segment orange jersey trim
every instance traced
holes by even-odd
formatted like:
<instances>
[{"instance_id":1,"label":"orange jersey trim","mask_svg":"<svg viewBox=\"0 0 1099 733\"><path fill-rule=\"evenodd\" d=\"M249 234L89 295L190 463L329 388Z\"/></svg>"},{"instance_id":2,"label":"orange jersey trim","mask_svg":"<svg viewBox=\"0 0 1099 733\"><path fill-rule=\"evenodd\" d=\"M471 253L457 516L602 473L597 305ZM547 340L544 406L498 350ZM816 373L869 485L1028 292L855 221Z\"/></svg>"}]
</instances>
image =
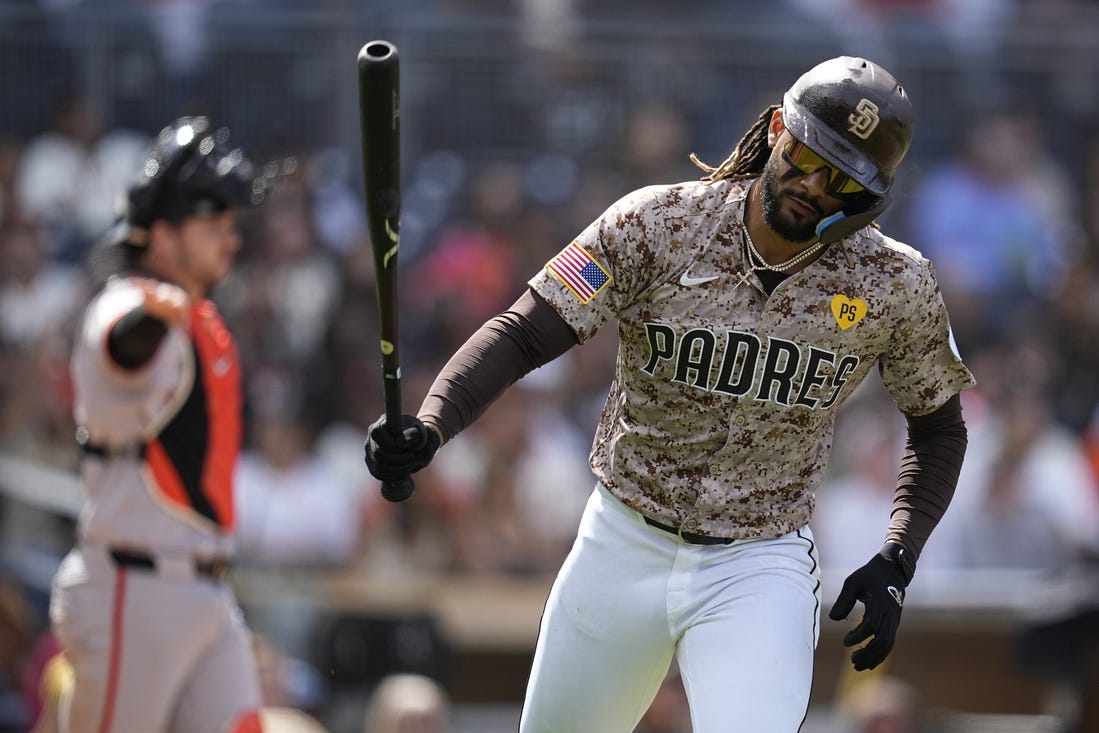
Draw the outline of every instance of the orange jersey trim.
<instances>
[{"instance_id":1,"label":"orange jersey trim","mask_svg":"<svg viewBox=\"0 0 1099 733\"><path fill-rule=\"evenodd\" d=\"M227 730L227 733L263 733L263 727L261 717L259 711L249 711L239 719L232 722L230 726Z\"/></svg>"},{"instance_id":2,"label":"orange jersey trim","mask_svg":"<svg viewBox=\"0 0 1099 733\"><path fill-rule=\"evenodd\" d=\"M234 525L233 477L239 454L242 434L242 404L240 366L236 344L212 302L203 300L194 310L192 318L195 345L202 364L200 373L206 388L206 399L209 421L206 463L203 471L201 488L220 518L223 527L231 530Z\"/></svg>"},{"instance_id":3,"label":"orange jersey trim","mask_svg":"<svg viewBox=\"0 0 1099 733\"><path fill-rule=\"evenodd\" d=\"M204 516L229 532L234 526L233 478L240 449L242 432L242 402L239 358L235 343L212 301L200 301L191 310L191 337L196 359L195 383L183 407L147 447L146 460L159 491L171 503Z\"/></svg>"}]
</instances>

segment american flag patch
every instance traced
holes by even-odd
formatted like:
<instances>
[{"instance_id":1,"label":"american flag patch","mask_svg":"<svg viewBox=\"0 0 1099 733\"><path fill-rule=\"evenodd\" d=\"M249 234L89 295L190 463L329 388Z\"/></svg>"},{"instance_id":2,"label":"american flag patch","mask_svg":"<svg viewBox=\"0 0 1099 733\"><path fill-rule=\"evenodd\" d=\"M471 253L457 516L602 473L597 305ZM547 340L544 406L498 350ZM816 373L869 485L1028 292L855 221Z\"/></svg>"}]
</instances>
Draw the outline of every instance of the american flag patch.
<instances>
[{"instance_id":1,"label":"american flag patch","mask_svg":"<svg viewBox=\"0 0 1099 733\"><path fill-rule=\"evenodd\" d=\"M610 275L577 243L573 242L546 264L547 269L560 279L578 298L583 303L588 303L611 279Z\"/></svg>"}]
</instances>

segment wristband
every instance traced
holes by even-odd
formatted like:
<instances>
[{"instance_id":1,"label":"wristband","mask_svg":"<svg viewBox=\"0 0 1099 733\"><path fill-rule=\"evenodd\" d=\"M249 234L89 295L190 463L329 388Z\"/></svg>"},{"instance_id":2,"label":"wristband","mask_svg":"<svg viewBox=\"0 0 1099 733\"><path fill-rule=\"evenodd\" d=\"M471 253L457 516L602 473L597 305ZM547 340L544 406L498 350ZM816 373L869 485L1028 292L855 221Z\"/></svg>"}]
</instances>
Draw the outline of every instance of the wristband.
<instances>
[{"instance_id":1,"label":"wristband","mask_svg":"<svg viewBox=\"0 0 1099 733\"><path fill-rule=\"evenodd\" d=\"M916 560L912 553L905 548L901 544L894 542L886 542L880 551L879 554L893 562L900 570L905 581L906 586L910 584L915 572Z\"/></svg>"}]
</instances>

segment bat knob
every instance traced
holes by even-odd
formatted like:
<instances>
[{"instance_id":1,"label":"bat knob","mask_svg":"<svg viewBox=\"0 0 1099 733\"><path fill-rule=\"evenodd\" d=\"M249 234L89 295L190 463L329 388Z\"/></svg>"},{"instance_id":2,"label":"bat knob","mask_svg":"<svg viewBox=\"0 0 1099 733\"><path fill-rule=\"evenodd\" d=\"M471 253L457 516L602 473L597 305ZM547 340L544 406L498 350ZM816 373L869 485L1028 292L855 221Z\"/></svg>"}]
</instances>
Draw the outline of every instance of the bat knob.
<instances>
[{"instance_id":1,"label":"bat knob","mask_svg":"<svg viewBox=\"0 0 1099 733\"><path fill-rule=\"evenodd\" d=\"M394 503L400 503L406 501L413 495L415 487L413 480L409 476L399 480L385 481L381 482L381 495L388 501Z\"/></svg>"}]
</instances>

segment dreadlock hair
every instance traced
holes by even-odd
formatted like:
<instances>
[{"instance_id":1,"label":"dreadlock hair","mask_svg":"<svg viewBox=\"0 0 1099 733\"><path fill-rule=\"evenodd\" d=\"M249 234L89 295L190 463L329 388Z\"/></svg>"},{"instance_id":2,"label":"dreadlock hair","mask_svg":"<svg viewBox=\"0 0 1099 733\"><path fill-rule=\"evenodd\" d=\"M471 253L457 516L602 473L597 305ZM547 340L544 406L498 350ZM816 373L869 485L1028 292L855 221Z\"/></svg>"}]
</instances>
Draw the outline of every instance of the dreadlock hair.
<instances>
[{"instance_id":1,"label":"dreadlock hair","mask_svg":"<svg viewBox=\"0 0 1099 733\"><path fill-rule=\"evenodd\" d=\"M773 104L764 109L753 125L742 137L726 160L715 168L701 161L693 152L690 156L690 161L707 173L701 180L711 183L724 179L741 180L756 177L762 172L771 151L767 143L767 133L772 115L781 105Z\"/></svg>"}]
</instances>

